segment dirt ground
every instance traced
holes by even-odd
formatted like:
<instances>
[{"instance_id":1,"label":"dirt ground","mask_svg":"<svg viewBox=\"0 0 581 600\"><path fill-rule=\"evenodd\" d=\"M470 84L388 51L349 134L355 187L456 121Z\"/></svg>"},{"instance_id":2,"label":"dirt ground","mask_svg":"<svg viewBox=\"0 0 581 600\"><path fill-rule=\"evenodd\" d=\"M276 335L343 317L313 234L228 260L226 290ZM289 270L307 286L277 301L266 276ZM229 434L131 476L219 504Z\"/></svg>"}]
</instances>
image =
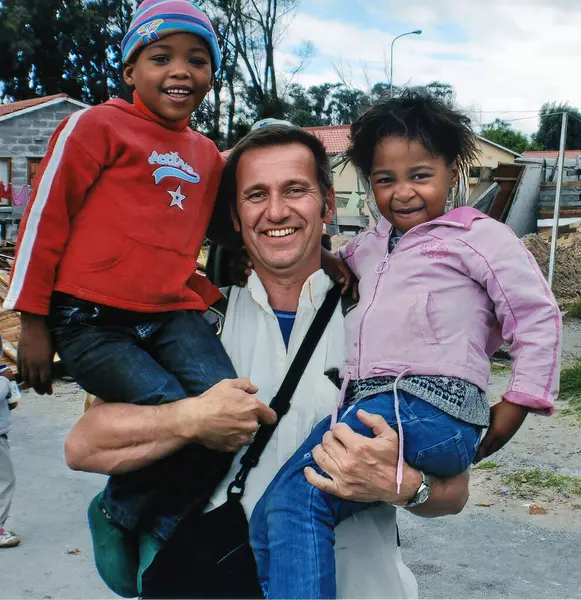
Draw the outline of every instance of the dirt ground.
<instances>
[{"instance_id":1,"label":"dirt ground","mask_svg":"<svg viewBox=\"0 0 581 600\"><path fill-rule=\"evenodd\" d=\"M513 441L491 459L498 465L490 470L472 469L470 503L460 515L430 520L417 518L402 511L399 521L404 559L418 578L421 598L581 598L581 577L578 570L581 553L581 496L557 494L539 489L521 496L504 483L502 478L521 469L539 467L558 473L581 477L581 428L566 417L556 416L550 419L531 415ZM103 486L105 477L69 471L64 462L63 443L68 431L82 411L83 397L75 383L58 383L54 397L40 397L31 392L24 393L21 405L13 412L14 428L10 438L17 477L17 489L8 526L18 532L23 540L20 547L0 551L0 599L19 598L113 598L94 570L85 515L88 502ZM581 321L568 321L564 331L564 359L581 355ZM495 370L491 381L490 396L499 397L508 381L508 372ZM529 515L531 503L544 508L547 514Z\"/></svg>"}]
</instances>

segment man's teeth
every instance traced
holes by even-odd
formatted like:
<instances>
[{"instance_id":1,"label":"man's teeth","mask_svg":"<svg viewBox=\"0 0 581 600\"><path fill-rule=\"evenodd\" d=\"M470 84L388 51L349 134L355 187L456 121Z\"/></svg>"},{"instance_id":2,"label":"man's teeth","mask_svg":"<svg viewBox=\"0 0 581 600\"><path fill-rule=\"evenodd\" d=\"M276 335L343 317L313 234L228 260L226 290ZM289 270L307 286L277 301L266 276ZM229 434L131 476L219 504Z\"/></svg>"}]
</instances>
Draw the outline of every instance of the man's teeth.
<instances>
[{"instance_id":1,"label":"man's teeth","mask_svg":"<svg viewBox=\"0 0 581 600\"><path fill-rule=\"evenodd\" d=\"M291 234L295 232L297 230L294 228L287 228L289 229L279 230L269 230L266 232L267 236L272 237L283 237Z\"/></svg>"},{"instance_id":2,"label":"man's teeth","mask_svg":"<svg viewBox=\"0 0 581 600\"><path fill-rule=\"evenodd\" d=\"M185 96L190 94L191 93L189 90L181 89L177 89L172 88L172 89L165 90L167 94L177 95L181 95Z\"/></svg>"}]
</instances>

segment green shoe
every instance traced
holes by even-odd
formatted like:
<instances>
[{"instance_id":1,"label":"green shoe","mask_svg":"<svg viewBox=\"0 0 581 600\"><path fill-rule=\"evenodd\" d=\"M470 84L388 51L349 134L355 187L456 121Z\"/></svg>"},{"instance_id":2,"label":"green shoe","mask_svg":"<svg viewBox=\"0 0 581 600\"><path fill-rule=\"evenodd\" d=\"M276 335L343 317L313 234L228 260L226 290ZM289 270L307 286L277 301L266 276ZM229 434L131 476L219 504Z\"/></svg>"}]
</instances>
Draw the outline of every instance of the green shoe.
<instances>
[{"instance_id":1,"label":"green shoe","mask_svg":"<svg viewBox=\"0 0 581 600\"><path fill-rule=\"evenodd\" d=\"M111 517L100 504L104 493L100 492L91 502L88 509L88 519L93 545L95 563L99 574L108 587L119 596L133 598L137 596L138 549L136 537L129 532L118 527L114 524Z\"/></svg>"},{"instance_id":2,"label":"green shoe","mask_svg":"<svg viewBox=\"0 0 581 600\"><path fill-rule=\"evenodd\" d=\"M156 555L161 548L163 544L160 540L149 533L140 532L139 537L139 566L137 578L137 584L139 595L140 597L142 594L142 577L144 573L154 560Z\"/></svg>"}]
</instances>

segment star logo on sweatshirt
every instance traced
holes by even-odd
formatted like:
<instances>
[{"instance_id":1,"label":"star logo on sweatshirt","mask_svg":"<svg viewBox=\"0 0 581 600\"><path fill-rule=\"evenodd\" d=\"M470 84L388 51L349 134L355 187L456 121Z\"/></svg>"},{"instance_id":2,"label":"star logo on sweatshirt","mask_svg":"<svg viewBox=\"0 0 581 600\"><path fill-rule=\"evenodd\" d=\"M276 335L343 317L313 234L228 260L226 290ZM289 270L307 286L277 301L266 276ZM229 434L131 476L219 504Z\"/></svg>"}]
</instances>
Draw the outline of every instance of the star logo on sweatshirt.
<instances>
[{"instance_id":1,"label":"star logo on sweatshirt","mask_svg":"<svg viewBox=\"0 0 581 600\"><path fill-rule=\"evenodd\" d=\"M181 185L174 191L168 191L172 199L169 207L178 206L183 212L184 208L182 202L188 197L183 194L181 189Z\"/></svg>"}]
</instances>

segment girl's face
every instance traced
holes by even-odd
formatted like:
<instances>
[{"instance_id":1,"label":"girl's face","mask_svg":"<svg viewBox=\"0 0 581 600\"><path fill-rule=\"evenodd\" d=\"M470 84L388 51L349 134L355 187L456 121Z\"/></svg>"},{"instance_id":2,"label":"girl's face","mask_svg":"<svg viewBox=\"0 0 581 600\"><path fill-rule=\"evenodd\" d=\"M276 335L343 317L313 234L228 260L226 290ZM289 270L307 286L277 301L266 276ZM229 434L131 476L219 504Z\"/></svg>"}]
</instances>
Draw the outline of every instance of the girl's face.
<instances>
[{"instance_id":1,"label":"girl's face","mask_svg":"<svg viewBox=\"0 0 581 600\"><path fill-rule=\"evenodd\" d=\"M455 162L448 166L442 156L434 156L418 141L400 137L386 137L375 146L371 171L371 184L379 211L398 230L405 232L416 226L432 220L444 214L446 203L450 189L454 187L458 180L458 168Z\"/></svg>"}]
</instances>

